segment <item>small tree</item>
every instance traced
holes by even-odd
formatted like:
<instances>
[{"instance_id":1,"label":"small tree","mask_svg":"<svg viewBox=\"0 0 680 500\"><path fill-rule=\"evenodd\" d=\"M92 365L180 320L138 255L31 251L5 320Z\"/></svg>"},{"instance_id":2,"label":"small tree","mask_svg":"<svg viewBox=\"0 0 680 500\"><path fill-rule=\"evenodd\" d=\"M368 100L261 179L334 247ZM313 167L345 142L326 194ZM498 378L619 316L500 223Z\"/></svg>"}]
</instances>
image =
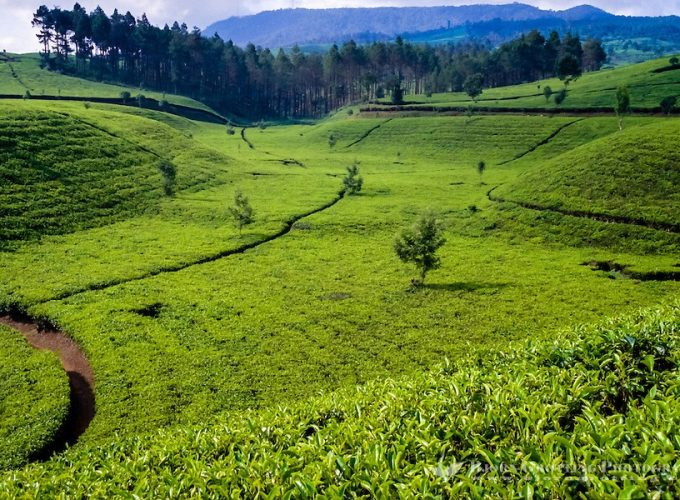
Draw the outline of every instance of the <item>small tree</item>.
<instances>
[{"instance_id":1,"label":"small tree","mask_svg":"<svg viewBox=\"0 0 680 500\"><path fill-rule=\"evenodd\" d=\"M463 84L463 88L466 93L476 102L479 96L482 94L483 90L484 77L481 73L477 73L467 77Z\"/></svg>"},{"instance_id":2,"label":"small tree","mask_svg":"<svg viewBox=\"0 0 680 500\"><path fill-rule=\"evenodd\" d=\"M663 99L660 104L661 109L664 114L669 115L671 114L677 102L677 96L668 96Z\"/></svg>"},{"instance_id":3,"label":"small tree","mask_svg":"<svg viewBox=\"0 0 680 500\"><path fill-rule=\"evenodd\" d=\"M243 227L250 224L254 221L254 212L247 197L239 190L236 190L234 197L234 205L228 209L235 225L239 230L239 235L241 235Z\"/></svg>"},{"instance_id":4,"label":"small tree","mask_svg":"<svg viewBox=\"0 0 680 500\"><path fill-rule=\"evenodd\" d=\"M167 196L171 196L174 194L174 190L176 179L176 168L173 164L169 162L164 160L159 164L159 169L163 177L164 185L164 191Z\"/></svg>"},{"instance_id":5,"label":"small tree","mask_svg":"<svg viewBox=\"0 0 680 500\"><path fill-rule=\"evenodd\" d=\"M336 146L337 142L337 138L333 132L330 132L328 136L328 144L330 149L332 149Z\"/></svg>"},{"instance_id":6,"label":"small tree","mask_svg":"<svg viewBox=\"0 0 680 500\"><path fill-rule=\"evenodd\" d=\"M347 168L347 173L343 180L343 185L344 185L346 194L350 195L354 195L360 192L363 186L363 178L359 175L360 173L358 165L355 163Z\"/></svg>"},{"instance_id":7,"label":"small tree","mask_svg":"<svg viewBox=\"0 0 680 500\"><path fill-rule=\"evenodd\" d=\"M617 116L619 120L619 129L623 131L623 123L624 115L630 112L631 107L630 98L628 87L624 85L625 86L619 86L616 93L616 102L615 111Z\"/></svg>"},{"instance_id":8,"label":"small tree","mask_svg":"<svg viewBox=\"0 0 680 500\"><path fill-rule=\"evenodd\" d=\"M120 98L122 99L123 103L127 103L127 102L131 97L131 96L130 92L126 91L122 91L121 93L120 91Z\"/></svg>"},{"instance_id":9,"label":"small tree","mask_svg":"<svg viewBox=\"0 0 680 500\"><path fill-rule=\"evenodd\" d=\"M543 93L547 103L549 101L553 94L553 91L551 87L549 86L545 86L543 90Z\"/></svg>"},{"instance_id":10,"label":"small tree","mask_svg":"<svg viewBox=\"0 0 680 500\"><path fill-rule=\"evenodd\" d=\"M582 72L582 68L581 64L577 58L570 54L566 54L557 63L556 72L559 78L563 81L566 86L573 80L581 76Z\"/></svg>"},{"instance_id":11,"label":"small tree","mask_svg":"<svg viewBox=\"0 0 680 500\"><path fill-rule=\"evenodd\" d=\"M676 56L674 56L669 59L669 61L670 65L675 66L679 64L680 64L680 59Z\"/></svg>"},{"instance_id":12,"label":"small tree","mask_svg":"<svg viewBox=\"0 0 680 500\"><path fill-rule=\"evenodd\" d=\"M477 166L477 170L480 177L480 185L483 184L482 179L483 179L483 175L486 169L486 165L485 161L480 161Z\"/></svg>"},{"instance_id":13,"label":"small tree","mask_svg":"<svg viewBox=\"0 0 680 500\"><path fill-rule=\"evenodd\" d=\"M557 106L561 105L565 100L567 96L567 92L566 89L561 89L560 91L555 94L554 101Z\"/></svg>"},{"instance_id":14,"label":"small tree","mask_svg":"<svg viewBox=\"0 0 680 500\"><path fill-rule=\"evenodd\" d=\"M398 235L394 243L395 252L401 261L414 264L419 272L419 280L413 280L413 284L419 285L424 283L428 271L440 268L440 259L436 254L438 250L446 241L443 235L443 228L433 212L425 212L412 227L404 230Z\"/></svg>"}]
</instances>

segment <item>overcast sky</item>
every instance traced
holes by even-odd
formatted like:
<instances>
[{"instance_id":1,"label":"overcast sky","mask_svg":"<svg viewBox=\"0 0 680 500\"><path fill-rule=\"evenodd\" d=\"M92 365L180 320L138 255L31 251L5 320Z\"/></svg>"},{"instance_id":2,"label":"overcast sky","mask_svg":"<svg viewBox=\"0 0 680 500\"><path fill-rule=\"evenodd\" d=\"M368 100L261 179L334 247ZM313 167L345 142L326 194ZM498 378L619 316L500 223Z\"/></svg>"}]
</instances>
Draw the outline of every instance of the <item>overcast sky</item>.
<instances>
[{"instance_id":1,"label":"overcast sky","mask_svg":"<svg viewBox=\"0 0 680 500\"><path fill-rule=\"evenodd\" d=\"M177 20L184 22L190 27L197 26L203 29L212 22L230 17L251 14L265 10L295 7L322 8L333 7L421 6L436 5L455 5L481 3L511 3L513 0L469 0L465 1L427 0L230 0L201 0L188 7L186 0L100 0L98 4L109 14L116 7L123 12L129 10L138 18L145 11L152 23L160 25ZM0 0L0 48L13 52L37 51L35 33L30 24L32 13L42 0ZM680 0L527 0L523 2L543 8L562 9L586 3L594 5L613 13L628 15L661 15L680 14ZM57 5L69 9L76 0L63 0L54 2L46 1L47 6ZM93 10L97 5L97 1L83 0L79 3L89 10Z\"/></svg>"}]
</instances>

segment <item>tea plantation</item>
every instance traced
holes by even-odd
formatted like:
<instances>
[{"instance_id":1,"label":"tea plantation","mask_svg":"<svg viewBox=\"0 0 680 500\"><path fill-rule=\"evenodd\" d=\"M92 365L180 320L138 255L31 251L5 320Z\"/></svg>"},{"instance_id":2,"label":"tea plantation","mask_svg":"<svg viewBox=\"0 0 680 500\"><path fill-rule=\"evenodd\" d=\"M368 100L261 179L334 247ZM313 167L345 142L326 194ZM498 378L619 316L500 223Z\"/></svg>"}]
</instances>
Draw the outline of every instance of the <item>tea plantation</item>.
<instances>
[{"instance_id":1,"label":"tea plantation","mask_svg":"<svg viewBox=\"0 0 680 500\"><path fill-rule=\"evenodd\" d=\"M4 377L0 430L0 491L24 497L365 497L613 497L676 496L678 488L678 356L680 272L678 118L637 114L625 117L623 132L614 113L512 114L453 116L344 109L313 123L268 123L237 128L135 107L89 102L85 93L109 93L109 87L83 80L72 89L84 102L13 100L0 101L0 311L56 326L79 345L94 370L95 417L73 447L42 462L32 461L32 453L46 448L67 413L68 387L54 356L32 351L15 331L1 329L9 373L26 375ZM411 284L418 271L396 258L394 236L430 209L445 228L440 264L419 287ZM662 61L587 75L571 84L569 100L579 107L612 106L609 88L619 82L674 89L671 72L651 73ZM28 68L27 58L14 70L22 79L67 88L66 77ZM239 229L230 215L236 192L247 196L254 220ZM342 182L350 165L358 165L364 188L352 196ZM656 107L655 99L632 91L634 105ZM17 79L0 64L0 87L15 85ZM17 434L13 430L30 407L39 409ZM492 91L500 97L525 93L522 86ZM443 104L456 103L459 95L434 96ZM542 109L543 96L520 104Z\"/></svg>"}]
</instances>

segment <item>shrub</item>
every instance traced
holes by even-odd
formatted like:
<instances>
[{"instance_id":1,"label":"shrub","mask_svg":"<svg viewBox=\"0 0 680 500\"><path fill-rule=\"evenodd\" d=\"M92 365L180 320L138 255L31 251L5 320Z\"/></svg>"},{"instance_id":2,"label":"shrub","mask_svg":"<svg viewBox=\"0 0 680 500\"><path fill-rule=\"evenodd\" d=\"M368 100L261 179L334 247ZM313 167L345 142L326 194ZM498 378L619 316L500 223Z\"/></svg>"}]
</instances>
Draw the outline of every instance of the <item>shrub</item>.
<instances>
[{"instance_id":1,"label":"shrub","mask_svg":"<svg viewBox=\"0 0 680 500\"><path fill-rule=\"evenodd\" d=\"M343 184L345 188L345 193L349 195L354 195L360 192L362 188L363 184L363 180L359 173L359 166L355 163L347 168L347 173L343 180Z\"/></svg>"},{"instance_id":2,"label":"shrub","mask_svg":"<svg viewBox=\"0 0 680 500\"><path fill-rule=\"evenodd\" d=\"M171 196L174 194L174 190L176 179L176 168L173 164L169 162L164 160L159 164L159 169L163 177L164 185L164 191L167 196Z\"/></svg>"},{"instance_id":3,"label":"shrub","mask_svg":"<svg viewBox=\"0 0 680 500\"><path fill-rule=\"evenodd\" d=\"M236 190L234 197L234 205L228 209L235 225L238 229L240 235L244 226L251 224L254 220L254 211L251 206L247 197L239 190Z\"/></svg>"},{"instance_id":4,"label":"shrub","mask_svg":"<svg viewBox=\"0 0 680 500\"><path fill-rule=\"evenodd\" d=\"M555 95L554 100L555 104L559 106L560 105L564 102L567 96L567 92L566 89L562 89L557 93Z\"/></svg>"},{"instance_id":5,"label":"shrub","mask_svg":"<svg viewBox=\"0 0 680 500\"><path fill-rule=\"evenodd\" d=\"M545 86L543 90L544 97L545 97L547 103L549 101L553 94L553 91L551 87L549 86Z\"/></svg>"},{"instance_id":6,"label":"shrub","mask_svg":"<svg viewBox=\"0 0 680 500\"><path fill-rule=\"evenodd\" d=\"M435 214L429 211L423 214L412 227L403 230L397 237L394 244L395 251L400 260L406 263L413 263L419 271L419 280L412 280L413 285L419 285L424 283L426 275L429 271L440 267L440 259L436 254L439 248L445 244L446 240L443 235L443 229Z\"/></svg>"},{"instance_id":7,"label":"shrub","mask_svg":"<svg viewBox=\"0 0 680 500\"><path fill-rule=\"evenodd\" d=\"M677 102L677 97L673 96L668 96L663 99L660 104L661 109L664 114L669 115L671 114Z\"/></svg>"}]
</instances>

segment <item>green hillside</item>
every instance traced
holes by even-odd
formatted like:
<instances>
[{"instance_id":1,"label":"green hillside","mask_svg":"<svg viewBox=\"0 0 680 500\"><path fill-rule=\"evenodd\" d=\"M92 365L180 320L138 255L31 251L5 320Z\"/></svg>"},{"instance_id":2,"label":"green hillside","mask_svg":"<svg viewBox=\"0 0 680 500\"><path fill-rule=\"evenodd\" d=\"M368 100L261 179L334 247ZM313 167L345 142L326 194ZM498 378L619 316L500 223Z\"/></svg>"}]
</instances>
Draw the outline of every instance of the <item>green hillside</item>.
<instances>
[{"instance_id":1,"label":"green hillside","mask_svg":"<svg viewBox=\"0 0 680 500\"><path fill-rule=\"evenodd\" d=\"M0 406L0 470L17 467L25 464L35 454L51 443L67 415L69 408L69 397L68 380L58 360L53 354L34 350L19 333L7 327L0 325Z\"/></svg>"},{"instance_id":2,"label":"green hillside","mask_svg":"<svg viewBox=\"0 0 680 500\"><path fill-rule=\"evenodd\" d=\"M519 109L549 109L614 108L616 89L622 85L627 85L630 90L632 106L636 108L658 108L662 99L669 96L680 96L680 67L669 71L655 72L669 67L668 57L631 65L585 74L568 85L566 99L560 106L555 103L554 96L547 100L544 95L544 89L547 85L556 93L565 86L556 78L515 86L486 89L475 104L468 95L462 92L454 93L434 94L430 97L423 95L406 95L405 100L408 105L419 107L432 107L439 108L468 106ZM385 99L382 103L387 103L390 99Z\"/></svg>"},{"instance_id":3,"label":"green hillside","mask_svg":"<svg viewBox=\"0 0 680 500\"><path fill-rule=\"evenodd\" d=\"M538 164L517 178L515 182L500 187L494 194L511 201L527 203L558 210L588 212L638 220L652 224L677 225L680 218L680 153L677 142L678 125L674 119L641 126L629 127L625 130L575 149L542 164Z\"/></svg>"},{"instance_id":4,"label":"green hillside","mask_svg":"<svg viewBox=\"0 0 680 500\"><path fill-rule=\"evenodd\" d=\"M300 404L256 414L250 412L206 426L174 428L143 439L126 439L115 445L76 450L67 457L0 478L3 491L29 494L104 497L133 494L138 496L265 497L339 497L350 493L368 497L505 497L509 496L574 497L635 497L678 493L674 472L679 455L676 439L678 419L680 308L676 306L654 310L596 327L582 328L550 342L521 344L510 350L484 353L411 378L370 383L358 390L347 390Z\"/></svg>"},{"instance_id":5,"label":"green hillside","mask_svg":"<svg viewBox=\"0 0 680 500\"><path fill-rule=\"evenodd\" d=\"M0 94L13 95L21 97L28 91L31 96L38 97L44 96L63 97L79 97L85 100L89 98L119 98L122 92L129 92L133 99L140 94L158 101L165 100L171 104L176 104L211 111L210 108L195 100L181 96L170 94L165 94L144 89L92 81L74 77L40 68L40 58L38 54L9 54L4 57L0 57Z\"/></svg>"},{"instance_id":6,"label":"green hillside","mask_svg":"<svg viewBox=\"0 0 680 500\"><path fill-rule=\"evenodd\" d=\"M662 469L678 460L675 442L680 279L680 233L667 228L678 220L677 118L630 115L622 132L615 116L513 114L469 116L378 114L353 107L308 124L272 123L236 128L150 110L110 104L16 99L0 102L0 212L5 232L0 253L0 312L19 312L55 326L78 344L95 373L96 415L73 447L47 461L0 473L0 489L12 496L264 497L353 496L534 496L636 497L638 489L674 494L676 471L581 475L578 468L607 461L618 466L647 463ZM394 249L395 236L429 210L437 215L446 241L437 254L442 264L421 285L413 282L419 270L400 261ZM253 222L237 228L231 210L239 191L253 208ZM353 196L343 190L349 165L358 166L364 187ZM177 176L169 195L159 166L173 164ZM4 469L26 463L28 455L10 451ZM21 420L29 404L10 407L7 420ZM21 391L21 383L9 378L7 391ZM38 434L29 435L34 450L43 442ZM502 463L525 470L497 472ZM651 76L648 67L626 70Z\"/></svg>"},{"instance_id":7,"label":"green hillside","mask_svg":"<svg viewBox=\"0 0 680 500\"><path fill-rule=\"evenodd\" d=\"M123 115L127 134L121 136L115 132L116 115L91 109L27 103L20 105L8 101L0 103L0 140L3 146L0 153L0 237L6 245L13 241L30 239L47 234L58 234L107 224L153 208L165 197L163 177L160 170L161 164L178 160L182 154L187 154L185 137L158 123ZM210 179L214 174L193 165L190 171L179 169L174 189L180 190ZM162 134L164 142L170 140L174 146L153 149L152 134Z\"/></svg>"}]
</instances>

